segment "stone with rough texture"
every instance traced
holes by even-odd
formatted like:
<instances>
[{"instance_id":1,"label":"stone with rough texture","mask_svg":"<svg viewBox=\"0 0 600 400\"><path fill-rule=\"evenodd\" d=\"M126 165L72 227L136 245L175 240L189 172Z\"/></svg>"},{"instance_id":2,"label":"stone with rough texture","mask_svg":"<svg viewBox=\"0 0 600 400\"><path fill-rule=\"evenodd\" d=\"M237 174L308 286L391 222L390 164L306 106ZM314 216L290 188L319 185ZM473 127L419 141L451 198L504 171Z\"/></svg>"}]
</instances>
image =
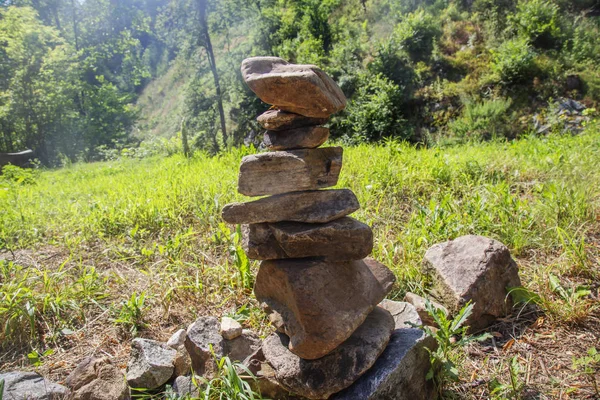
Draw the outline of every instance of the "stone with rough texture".
<instances>
[{"instance_id":1,"label":"stone with rough texture","mask_svg":"<svg viewBox=\"0 0 600 400\"><path fill-rule=\"evenodd\" d=\"M70 388L72 392L70 400L125 400L130 398L129 388L126 382L124 374L106 357L101 358L87 357L70 373L66 380L66 386Z\"/></svg>"},{"instance_id":2,"label":"stone with rough texture","mask_svg":"<svg viewBox=\"0 0 600 400\"><path fill-rule=\"evenodd\" d=\"M387 310L377 307L369 315L360 327L345 341L328 355L315 360L302 359L288 350L287 337L282 334L273 334L266 339L263 344L263 351L267 361L275 371L277 381L284 387L292 392L311 399L326 399L332 394L348 387L373 365L386 346L394 329L394 320Z\"/></svg>"},{"instance_id":3,"label":"stone with rough texture","mask_svg":"<svg viewBox=\"0 0 600 400\"><path fill-rule=\"evenodd\" d=\"M200 389L195 385L191 376L180 376L175 379L173 385L173 389L176 394L182 398L195 398L200 396Z\"/></svg>"},{"instance_id":4,"label":"stone with rough texture","mask_svg":"<svg viewBox=\"0 0 600 400\"><path fill-rule=\"evenodd\" d=\"M325 124L328 120L327 118L312 118L297 114L274 109L267 111L259 116L257 120L262 127L268 130L274 131L287 130L310 126L316 126Z\"/></svg>"},{"instance_id":5,"label":"stone with rough texture","mask_svg":"<svg viewBox=\"0 0 600 400\"><path fill-rule=\"evenodd\" d=\"M373 246L373 235L370 227L350 217L345 217L323 224L312 224L296 222L284 222L244 225L243 230L243 247L250 259L261 260L267 260L293 258L318 257L339 261L357 260L365 258L371 253Z\"/></svg>"},{"instance_id":6,"label":"stone with rough texture","mask_svg":"<svg viewBox=\"0 0 600 400\"><path fill-rule=\"evenodd\" d=\"M264 198L250 202L229 204L223 208L222 216L225 221L232 224L250 224L287 221L311 223L326 223L343 217L350 214L359 209L360 205L354 193L346 188L339 190L322 190L287 193Z\"/></svg>"},{"instance_id":7,"label":"stone with rough texture","mask_svg":"<svg viewBox=\"0 0 600 400\"><path fill-rule=\"evenodd\" d=\"M415 328L410 324L417 325L421 325L422 321L415 307L411 304L407 302L400 302L384 299L378 306L390 312L394 319L396 329L402 329Z\"/></svg>"},{"instance_id":8,"label":"stone with rough texture","mask_svg":"<svg viewBox=\"0 0 600 400\"><path fill-rule=\"evenodd\" d=\"M243 361L261 347L261 343L260 338L255 333L248 329L244 329L241 334L241 335L231 340L225 340L225 352L232 361Z\"/></svg>"},{"instance_id":9,"label":"stone with rough texture","mask_svg":"<svg viewBox=\"0 0 600 400\"><path fill-rule=\"evenodd\" d=\"M264 135L263 141L266 147L272 151L302 149L312 149L320 146L328 140L329 136L329 129L318 126L310 126L283 131L267 131Z\"/></svg>"},{"instance_id":10,"label":"stone with rough texture","mask_svg":"<svg viewBox=\"0 0 600 400\"><path fill-rule=\"evenodd\" d=\"M346 107L346 98L337 84L321 70L313 65L303 65L291 64L278 57L254 57L243 60L241 68L242 77L253 92L265 103L273 105L282 110L316 118L326 118Z\"/></svg>"},{"instance_id":11,"label":"stone with rough texture","mask_svg":"<svg viewBox=\"0 0 600 400\"><path fill-rule=\"evenodd\" d=\"M238 179L238 191L242 194L249 196L255 196L272 195L290 192L321 189L336 185L341 171L343 151L342 147L329 147L325 148L270 152L246 156L242 159Z\"/></svg>"},{"instance_id":12,"label":"stone with rough texture","mask_svg":"<svg viewBox=\"0 0 600 400\"><path fill-rule=\"evenodd\" d=\"M470 300L474 303L473 313L468 319L466 323L473 330L483 329L491 324L499 317L505 316L512 309L512 301L506 288L521 286L517 264L512 258L507 247L495 240L486 237L469 235L450 241L434 245L426 253L424 266L427 273L431 275L434 285L433 292L449 310L452 315Z\"/></svg>"},{"instance_id":13,"label":"stone with rough texture","mask_svg":"<svg viewBox=\"0 0 600 400\"><path fill-rule=\"evenodd\" d=\"M127 381L130 387L138 389L154 389L158 388L167 382L172 376L174 372L174 364L177 353L177 351L162 343L153 340L137 338L132 341L130 358L127 370Z\"/></svg>"},{"instance_id":14,"label":"stone with rough texture","mask_svg":"<svg viewBox=\"0 0 600 400\"><path fill-rule=\"evenodd\" d=\"M264 261L260 267L254 289L256 297L271 315L271 322L279 321L277 329L290 337L289 348L293 353L304 359L317 359L329 353L348 338L363 322L379 302L391 291L395 278L392 272L383 265L372 259L347 262L328 262L321 259L292 259L288 260Z\"/></svg>"},{"instance_id":15,"label":"stone with rough texture","mask_svg":"<svg viewBox=\"0 0 600 400\"><path fill-rule=\"evenodd\" d=\"M422 331L415 329L396 329L392 334L391 338L385 350L370 369L363 375L350 387L330 397L330 400L425 400L436 398L432 381L425 380L430 367L429 353L426 348L435 349L436 344L433 338L425 335Z\"/></svg>"},{"instance_id":16,"label":"stone with rough texture","mask_svg":"<svg viewBox=\"0 0 600 400\"><path fill-rule=\"evenodd\" d=\"M185 344L186 334L186 330L184 329L180 329L172 335L169 339L166 344L170 347L175 349L179 348Z\"/></svg>"},{"instance_id":17,"label":"stone with rough texture","mask_svg":"<svg viewBox=\"0 0 600 400\"><path fill-rule=\"evenodd\" d=\"M3 400L63 400L69 394L69 390L65 387L47 380L37 373L29 372L11 371L13 372L0 373L0 381L4 381L4 385Z\"/></svg>"},{"instance_id":18,"label":"stone with rough texture","mask_svg":"<svg viewBox=\"0 0 600 400\"><path fill-rule=\"evenodd\" d=\"M220 324L218 319L214 317L201 317L188 327L185 346L190 356L194 372L198 375L204 376L213 374L216 370L215 362L211 353L211 345L215 356L219 358L224 356L225 345L224 340L220 333Z\"/></svg>"},{"instance_id":19,"label":"stone with rough texture","mask_svg":"<svg viewBox=\"0 0 600 400\"><path fill-rule=\"evenodd\" d=\"M221 321L220 332L224 339L230 340L234 339L238 337L242 334L242 326L235 320L229 317L223 317Z\"/></svg>"},{"instance_id":20,"label":"stone with rough texture","mask_svg":"<svg viewBox=\"0 0 600 400\"><path fill-rule=\"evenodd\" d=\"M174 363L174 370L173 377L183 376L188 374L192 372L191 359L187 351L184 346L181 346L176 349L177 352Z\"/></svg>"},{"instance_id":21,"label":"stone with rough texture","mask_svg":"<svg viewBox=\"0 0 600 400\"><path fill-rule=\"evenodd\" d=\"M405 301L413 305L420 317L424 324L430 326L437 327L437 324L432 316L428 312L426 308L426 299L413 293L409 292L405 296ZM441 309L447 316L448 311L445 307L435 301L429 300L433 306L437 309Z\"/></svg>"}]
</instances>

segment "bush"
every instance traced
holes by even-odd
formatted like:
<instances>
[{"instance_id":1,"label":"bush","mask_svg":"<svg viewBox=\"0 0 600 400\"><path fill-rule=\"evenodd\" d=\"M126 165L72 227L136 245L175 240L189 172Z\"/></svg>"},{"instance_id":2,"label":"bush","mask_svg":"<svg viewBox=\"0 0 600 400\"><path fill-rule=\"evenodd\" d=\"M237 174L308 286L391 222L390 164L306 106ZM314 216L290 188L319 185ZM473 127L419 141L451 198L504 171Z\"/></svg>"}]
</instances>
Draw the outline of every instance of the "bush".
<instances>
[{"instance_id":1,"label":"bush","mask_svg":"<svg viewBox=\"0 0 600 400\"><path fill-rule=\"evenodd\" d=\"M372 141L381 139L385 137L397 137L403 139L410 139L411 133L401 113L401 105L402 91L398 86L381 74L373 75L363 72L359 77L358 89L348 105L345 118L341 119L338 126L334 126L334 133L342 134L353 141Z\"/></svg>"},{"instance_id":2,"label":"bush","mask_svg":"<svg viewBox=\"0 0 600 400\"><path fill-rule=\"evenodd\" d=\"M481 102L477 102L470 100L464 100L464 107L460 116L448 124L448 129L455 137L470 139L489 139L499 136L506 136L510 133L507 128L507 113L511 105L511 99L492 99Z\"/></svg>"},{"instance_id":3,"label":"bush","mask_svg":"<svg viewBox=\"0 0 600 400\"><path fill-rule=\"evenodd\" d=\"M520 37L528 40L535 47L545 49L556 48L562 43L563 37L560 18L560 10L558 6L552 2L547 0L521 0L517 7L517 12L510 19L511 26L517 32Z\"/></svg>"},{"instance_id":4,"label":"bush","mask_svg":"<svg viewBox=\"0 0 600 400\"><path fill-rule=\"evenodd\" d=\"M394 39L382 42L378 46L376 55L374 59L368 66L369 71L374 75L381 74L397 85L403 92L405 98L409 98L414 90L416 86L417 77L415 72L405 54L400 54L398 45Z\"/></svg>"},{"instance_id":5,"label":"bush","mask_svg":"<svg viewBox=\"0 0 600 400\"><path fill-rule=\"evenodd\" d=\"M396 27L394 31L394 38L403 49L405 49L413 61L420 61L428 59L432 54L434 47L434 41L438 39L441 35L440 23L434 19L433 15L429 14L422 10L408 14Z\"/></svg>"},{"instance_id":6,"label":"bush","mask_svg":"<svg viewBox=\"0 0 600 400\"><path fill-rule=\"evenodd\" d=\"M523 82L532 77L535 69L535 53L527 39L520 38L511 40L503 43L496 51L493 51L493 59L492 70L503 83L518 83Z\"/></svg>"}]
</instances>

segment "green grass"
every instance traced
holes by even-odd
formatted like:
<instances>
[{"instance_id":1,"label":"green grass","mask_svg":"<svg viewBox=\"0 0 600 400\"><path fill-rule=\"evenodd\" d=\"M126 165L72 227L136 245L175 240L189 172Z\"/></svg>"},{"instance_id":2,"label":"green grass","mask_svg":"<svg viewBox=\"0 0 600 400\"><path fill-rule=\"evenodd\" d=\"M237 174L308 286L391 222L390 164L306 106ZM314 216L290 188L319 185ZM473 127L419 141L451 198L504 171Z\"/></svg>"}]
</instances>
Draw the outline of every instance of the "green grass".
<instances>
[{"instance_id":1,"label":"green grass","mask_svg":"<svg viewBox=\"0 0 600 400\"><path fill-rule=\"evenodd\" d=\"M0 338L3 344L25 340L34 345L59 346L50 340L65 329L74 330L104 315L109 325L128 315L126 326L137 327L142 331L191 322L197 314L242 312L245 325L258 329L267 329L264 314L258 310L250 292L258 263L248 261L240 250L239 231L221 221L219 212L226 203L245 199L236 192L236 180L240 158L254 150L238 148L213 158L199 154L188 160L179 155L88 164L77 164L63 169L40 172L24 180L13 177L0 180L0 248L7 260L24 249L35 253L48 248L61 254L60 261L50 260L32 268L13 263L1 262L0 287ZM597 252L589 238L598 231L600 183L600 132L595 125L579 136L532 137L513 142L490 142L446 148L419 148L396 142L346 148L339 187L349 187L357 194L362 207L354 216L374 227L375 238L374 257L387 264L399 278L392 297L401 298L406 291L427 293L427 279L419 272L423 254L430 245L466 234L481 234L505 242L520 263L524 287L536 296L535 302L559 325L584 323L589 316L597 312L585 289L598 279ZM143 309L136 307L128 313L127 304L140 293L146 294Z\"/></svg>"}]
</instances>

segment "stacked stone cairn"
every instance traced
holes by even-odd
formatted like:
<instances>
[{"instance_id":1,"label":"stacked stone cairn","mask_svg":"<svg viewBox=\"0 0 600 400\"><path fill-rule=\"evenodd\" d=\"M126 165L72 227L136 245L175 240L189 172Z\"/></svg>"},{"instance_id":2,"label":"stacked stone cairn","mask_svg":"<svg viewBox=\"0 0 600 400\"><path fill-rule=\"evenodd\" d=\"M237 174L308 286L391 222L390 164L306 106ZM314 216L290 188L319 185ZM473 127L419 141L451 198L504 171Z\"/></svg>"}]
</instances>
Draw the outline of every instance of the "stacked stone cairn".
<instances>
[{"instance_id":1,"label":"stacked stone cairn","mask_svg":"<svg viewBox=\"0 0 600 400\"><path fill-rule=\"evenodd\" d=\"M290 392L311 399L325 399L351 385L372 366L384 350L395 327L395 320L388 311L378 305L392 289L396 277L387 267L368 257L373 247L373 234L370 227L348 216L360 207L354 192L347 189L321 190L337 184L342 164L343 149L339 147L319 147L328 139L329 130L323 126L331 115L343 109L346 104L345 96L335 82L314 65L294 65L275 57L257 57L244 60L241 70L244 80L259 98L274 107L258 117L258 121L266 130L264 142L269 151L244 157L241 163L238 186L239 193L249 196L269 196L251 202L230 204L224 207L222 217L229 223L243 225L243 245L250 259L262 260L256 280L254 293L278 331L263 342L262 350L267 363L273 368L278 383Z\"/></svg>"}]
</instances>

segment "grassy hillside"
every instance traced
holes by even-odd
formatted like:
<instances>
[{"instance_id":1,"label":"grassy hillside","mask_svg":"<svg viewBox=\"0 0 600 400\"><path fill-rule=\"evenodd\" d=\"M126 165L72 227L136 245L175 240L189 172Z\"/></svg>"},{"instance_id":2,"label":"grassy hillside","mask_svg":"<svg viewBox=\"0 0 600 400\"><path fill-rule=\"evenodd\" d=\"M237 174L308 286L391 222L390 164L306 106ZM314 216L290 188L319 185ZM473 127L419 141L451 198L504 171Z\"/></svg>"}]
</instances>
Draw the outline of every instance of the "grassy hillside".
<instances>
[{"instance_id":1,"label":"grassy hillside","mask_svg":"<svg viewBox=\"0 0 600 400\"><path fill-rule=\"evenodd\" d=\"M180 155L77 165L58 170L33 172L8 169L0 182L0 268L0 306L1 344L0 370L28 365L26 353L54 349L55 353L42 358L41 371L62 379L85 354L99 348L125 363L133 335L164 339L202 314L233 314L248 326L267 334L269 328L251 293L257 263L248 261L240 247L238 228L224 224L219 216L223 204L243 198L236 191L237 169L242 156L252 151L239 149L212 158L199 154L188 160ZM520 265L523 283L534 302L493 327L495 340L471 346L460 354L462 383L452 389L463 398L486 398L492 378L507 383L510 360L517 355L527 398L558 398L561 393L570 393L571 398L585 398L594 392L589 378L572 365L572 358L582 356L600 340L599 278L600 234L600 128L595 123L579 136L530 137L517 142L495 142L463 145L445 149L419 149L396 142L346 148L339 187L349 187L357 194L362 206L355 216L373 226L375 235L374 257L390 266L399 279L392 297L400 299L407 290L427 294L429 280L419 272L423 254L431 244L469 233L491 236L507 244ZM484 381L474 387L465 382Z\"/></svg>"}]
</instances>

